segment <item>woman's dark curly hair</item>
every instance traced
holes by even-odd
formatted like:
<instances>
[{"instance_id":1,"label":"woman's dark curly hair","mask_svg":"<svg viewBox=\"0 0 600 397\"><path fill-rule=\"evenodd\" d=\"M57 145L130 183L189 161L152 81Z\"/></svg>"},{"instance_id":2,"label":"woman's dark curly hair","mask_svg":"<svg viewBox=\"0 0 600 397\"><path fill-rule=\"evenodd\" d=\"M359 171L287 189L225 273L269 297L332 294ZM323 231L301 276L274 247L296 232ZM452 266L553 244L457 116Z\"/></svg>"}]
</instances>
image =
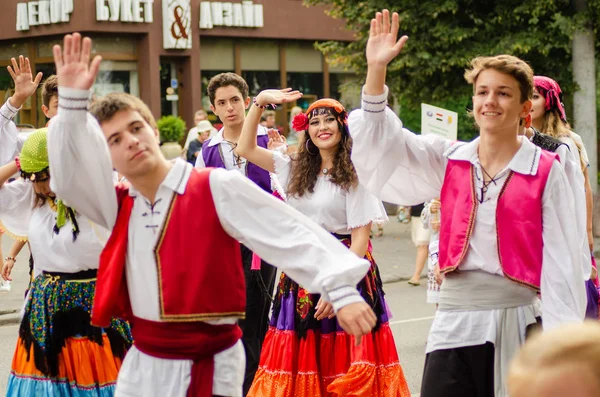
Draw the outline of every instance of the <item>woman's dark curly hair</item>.
<instances>
[{"instance_id":1,"label":"woman's dark curly hair","mask_svg":"<svg viewBox=\"0 0 600 397\"><path fill-rule=\"evenodd\" d=\"M321 170L321 165L322 159L318 149L315 144L311 140L307 130L301 135L298 146L298 150L293 159L292 170L287 192L289 196L300 197L307 193L313 193L316 182ZM347 113L344 109L340 114L334 108L328 107L326 108L317 108L309 114L309 119L317 112L317 114L332 114L336 119L342 136L337 148L333 162L333 169L329 170L328 175L332 182L347 191L358 184L358 178L353 164L351 160L352 143L352 139L349 134L348 127L346 121Z\"/></svg>"}]
</instances>

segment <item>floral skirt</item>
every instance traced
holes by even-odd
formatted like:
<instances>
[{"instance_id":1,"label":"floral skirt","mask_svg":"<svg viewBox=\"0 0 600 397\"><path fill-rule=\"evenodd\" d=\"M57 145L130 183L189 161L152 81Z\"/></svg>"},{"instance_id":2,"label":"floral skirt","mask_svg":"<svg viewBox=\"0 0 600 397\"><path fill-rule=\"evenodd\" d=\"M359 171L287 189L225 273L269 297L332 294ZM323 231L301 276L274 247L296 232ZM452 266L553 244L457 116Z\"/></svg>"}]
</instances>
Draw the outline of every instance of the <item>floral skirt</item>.
<instances>
[{"instance_id":1,"label":"floral skirt","mask_svg":"<svg viewBox=\"0 0 600 397\"><path fill-rule=\"evenodd\" d=\"M363 337L360 346L355 346L353 337L342 330L335 318L318 321L314 317L319 295L309 293L282 273L276 296L270 325L262 348L259 367L247 397L328 397L341 396L382 397L411 396L399 360L393 336L389 324L379 271L371 254L371 244L365 257L371 264L369 272L357 287L365 300L372 308L378 317L377 325L370 335ZM351 241L347 238L340 241L349 247Z\"/></svg>"},{"instance_id":2,"label":"floral skirt","mask_svg":"<svg viewBox=\"0 0 600 397\"><path fill-rule=\"evenodd\" d=\"M22 322L9 376L7 396L25 396L48 397L52 396L107 397L113 396L118 372L127 349L131 346L132 338L128 323L122 320L113 319L110 327L105 329L92 326L89 322L96 282L94 270L71 275L67 274L60 275L44 273L35 278L32 283Z\"/></svg>"}]
</instances>

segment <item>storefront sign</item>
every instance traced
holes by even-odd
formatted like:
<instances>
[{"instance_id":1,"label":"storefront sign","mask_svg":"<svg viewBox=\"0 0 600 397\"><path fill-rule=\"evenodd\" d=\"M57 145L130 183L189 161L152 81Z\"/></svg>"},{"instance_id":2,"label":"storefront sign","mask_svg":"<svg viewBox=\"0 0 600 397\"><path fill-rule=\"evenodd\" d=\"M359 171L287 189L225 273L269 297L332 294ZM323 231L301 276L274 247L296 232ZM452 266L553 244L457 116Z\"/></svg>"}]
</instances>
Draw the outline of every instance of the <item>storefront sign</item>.
<instances>
[{"instance_id":1,"label":"storefront sign","mask_svg":"<svg viewBox=\"0 0 600 397\"><path fill-rule=\"evenodd\" d=\"M73 10L73 0L42 0L38 1L34 1L17 3L17 14L16 27L17 31L26 31L30 29L30 26L53 24L69 22L71 14Z\"/></svg>"},{"instance_id":2,"label":"storefront sign","mask_svg":"<svg viewBox=\"0 0 600 397\"><path fill-rule=\"evenodd\" d=\"M253 4L253 1L246 0L240 3L224 2L216 2L202 1L200 4L200 20L199 27L202 29L211 29L215 26L242 27L255 28L264 27L263 12L263 4Z\"/></svg>"},{"instance_id":3,"label":"storefront sign","mask_svg":"<svg viewBox=\"0 0 600 397\"><path fill-rule=\"evenodd\" d=\"M122 22L145 23L153 23L153 0L96 0L96 17L97 21L110 21L114 22L118 21Z\"/></svg>"},{"instance_id":4,"label":"storefront sign","mask_svg":"<svg viewBox=\"0 0 600 397\"><path fill-rule=\"evenodd\" d=\"M192 49L191 17L191 7L190 0L162 0L163 10L163 47L166 49Z\"/></svg>"}]
</instances>

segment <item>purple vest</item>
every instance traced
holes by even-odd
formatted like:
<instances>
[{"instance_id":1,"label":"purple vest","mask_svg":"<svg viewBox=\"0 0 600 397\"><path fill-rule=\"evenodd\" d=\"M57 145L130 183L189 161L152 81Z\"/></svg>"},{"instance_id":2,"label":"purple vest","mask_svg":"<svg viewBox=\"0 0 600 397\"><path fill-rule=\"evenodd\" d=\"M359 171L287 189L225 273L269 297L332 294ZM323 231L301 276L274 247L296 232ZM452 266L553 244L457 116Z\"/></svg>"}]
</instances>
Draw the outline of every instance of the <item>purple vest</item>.
<instances>
[{"instance_id":1,"label":"purple vest","mask_svg":"<svg viewBox=\"0 0 600 397\"><path fill-rule=\"evenodd\" d=\"M226 168L224 162L220 144L209 146L211 139L204 141L201 153L206 167ZM246 167L246 176L264 190L269 193L272 193L270 176L268 171L264 170L251 162L247 162ZM266 149L269 138L268 135L259 135L257 138L257 145Z\"/></svg>"}]
</instances>

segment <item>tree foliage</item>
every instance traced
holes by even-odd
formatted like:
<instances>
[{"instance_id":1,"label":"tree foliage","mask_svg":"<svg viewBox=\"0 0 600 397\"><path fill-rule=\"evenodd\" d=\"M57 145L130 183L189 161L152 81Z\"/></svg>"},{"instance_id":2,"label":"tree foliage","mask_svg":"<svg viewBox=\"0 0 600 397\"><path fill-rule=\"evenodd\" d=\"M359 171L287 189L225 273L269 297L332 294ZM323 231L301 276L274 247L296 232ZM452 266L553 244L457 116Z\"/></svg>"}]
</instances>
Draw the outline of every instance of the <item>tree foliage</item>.
<instances>
[{"instance_id":1,"label":"tree foliage","mask_svg":"<svg viewBox=\"0 0 600 397\"><path fill-rule=\"evenodd\" d=\"M364 81L366 66L364 51L368 34L370 20L376 12L385 8L399 13L401 21L400 32L409 36L409 41L400 55L389 65L387 83L393 95L398 98L402 107L401 112L420 112L420 103L424 102L450 109L459 113L459 138L468 139L476 134L473 124L466 116L466 108L470 106L472 89L464 80L464 71L473 57L485 55L510 54L526 60L533 68L536 74L551 76L559 82L566 93L573 93L571 62L571 39L575 29L600 18L600 0L588 0L589 10L587 14L576 14L572 3L568 0L315 0L303 0L308 4L325 4L329 6L329 13L336 18L344 18L347 22L347 28L355 32L356 41L350 42L322 42L317 45L331 63L342 66L356 74L358 81ZM419 125L408 125L418 131Z\"/></svg>"}]
</instances>

